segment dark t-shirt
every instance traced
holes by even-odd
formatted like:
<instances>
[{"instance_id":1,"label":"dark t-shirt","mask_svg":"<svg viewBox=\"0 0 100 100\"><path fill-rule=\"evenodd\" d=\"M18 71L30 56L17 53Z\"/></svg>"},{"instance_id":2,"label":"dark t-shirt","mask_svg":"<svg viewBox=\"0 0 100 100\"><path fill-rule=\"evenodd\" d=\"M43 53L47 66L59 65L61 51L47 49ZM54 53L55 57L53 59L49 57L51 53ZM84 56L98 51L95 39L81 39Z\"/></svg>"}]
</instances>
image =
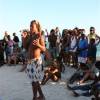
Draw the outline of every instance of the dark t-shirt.
<instances>
[{"instance_id":1,"label":"dark t-shirt","mask_svg":"<svg viewBox=\"0 0 100 100\"><path fill-rule=\"evenodd\" d=\"M97 50L96 45L89 45L88 50L88 57L91 57L96 58L96 54Z\"/></svg>"},{"instance_id":2,"label":"dark t-shirt","mask_svg":"<svg viewBox=\"0 0 100 100\"><path fill-rule=\"evenodd\" d=\"M17 44L19 41L19 40L18 36L14 36L13 41L15 41Z\"/></svg>"},{"instance_id":3,"label":"dark t-shirt","mask_svg":"<svg viewBox=\"0 0 100 100\"><path fill-rule=\"evenodd\" d=\"M49 35L48 39L50 44L50 47L56 47L57 36L53 34L54 35Z\"/></svg>"}]
</instances>

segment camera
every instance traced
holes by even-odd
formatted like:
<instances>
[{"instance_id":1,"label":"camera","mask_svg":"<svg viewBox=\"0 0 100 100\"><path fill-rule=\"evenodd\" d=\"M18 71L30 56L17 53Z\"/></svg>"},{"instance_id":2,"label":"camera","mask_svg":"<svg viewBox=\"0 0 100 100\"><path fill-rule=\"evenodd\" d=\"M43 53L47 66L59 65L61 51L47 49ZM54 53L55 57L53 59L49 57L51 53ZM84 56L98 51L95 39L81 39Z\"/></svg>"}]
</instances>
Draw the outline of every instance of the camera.
<instances>
[{"instance_id":1,"label":"camera","mask_svg":"<svg viewBox=\"0 0 100 100\"><path fill-rule=\"evenodd\" d=\"M39 38L39 34L35 34L35 33L31 35L31 39L34 40L38 39Z\"/></svg>"}]
</instances>

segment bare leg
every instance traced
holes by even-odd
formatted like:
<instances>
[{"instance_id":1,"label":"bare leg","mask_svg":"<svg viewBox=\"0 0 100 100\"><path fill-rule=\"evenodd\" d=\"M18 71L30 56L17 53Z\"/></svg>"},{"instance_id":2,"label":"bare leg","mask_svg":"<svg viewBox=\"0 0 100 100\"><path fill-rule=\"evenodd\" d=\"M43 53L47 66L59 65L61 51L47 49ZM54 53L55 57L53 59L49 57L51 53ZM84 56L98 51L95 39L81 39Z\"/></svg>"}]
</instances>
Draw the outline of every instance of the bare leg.
<instances>
[{"instance_id":1,"label":"bare leg","mask_svg":"<svg viewBox=\"0 0 100 100\"><path fill-rule=\"evenodd\" d=\"M90 73L88 71L84 76L82 80L81 79L80 84L84 82L90 75Z\"/></svg>"},{"instance_id":2,"label":"bare leg","mask_svg":"<svg viewBox=\"0 0 100 100\"><path fill-rule=\"evenodd\" d=\"M41 88L39 82L37 82L37 86L38 84L37 88L39 89L37 89L39 93L39 98L37 99L41 100L45 100L45 98Z\"/></svg>"},{"instance_id":3,"label":"bare leg","mask_svg":"<svg viewBox=\"0 0 100 100\"><path fill-rule=\"evenodd\" d=\"M37 100L37 91L38 87L37 89L37 83L36 82L32 82L32 86L33 96L33 100Z\"/></svg>"},{"instance_id":4,"label":"bare leg","mask_svg":"<svg viewBox=\"0 0 100 100\"><path fill-rule=\"evenodd\" d=\"M11 58L12 57L8 56L8 63L7 61L8 65L10 65Z\"/></svg>"},{"instance_id":5,"label":"bare leg","mask_svg":"<svg viewBox=\"0 0 100 100\"><path fill-rule=\"evenodd\" d=\"M14 56L14 64L16 65L17 64L16 61L16 56Z\"/></svg>"},{"instance_id":6,"label":"bare leg","mask_svg":"<svg viewBox=\"0 0 100 100\"><path fill-rule=\"evenodd\" d=\"M44 77L41 84L43 85L46 84L47 81L53 77L53 74L52 74L48 72L48 74L44 75Z\"/></svg>"},{"instance_id":7,"label":"bare leg","mask_svg":"<svg viewBox=\"0 0 100 100\"><path fill-rule=\"evenodd\" d=\"M45 83L46 75L44 75L44 76L41 83L43 86Z\"/></svg>"}]
</instances>

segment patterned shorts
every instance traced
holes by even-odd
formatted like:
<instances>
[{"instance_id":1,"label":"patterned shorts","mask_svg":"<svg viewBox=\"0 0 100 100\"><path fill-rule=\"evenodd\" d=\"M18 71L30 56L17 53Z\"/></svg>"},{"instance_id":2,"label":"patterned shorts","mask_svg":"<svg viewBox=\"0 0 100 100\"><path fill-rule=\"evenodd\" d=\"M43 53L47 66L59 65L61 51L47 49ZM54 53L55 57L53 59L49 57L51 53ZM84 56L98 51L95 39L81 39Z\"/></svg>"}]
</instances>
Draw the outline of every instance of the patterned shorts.
<instances>
[{"instance_id":1,"label":"patterned shorts","mask_svg":"<svg viewBox=\"0 0 100 100\"><path fill-rule=\"evenodd\" d=\"M34 82L43 80L42 79L42 58L41 57L38 59L33 59L29 60L28 64L27 65L26 72L31 82L35 81Z\"/></svg>"}]
</instances>

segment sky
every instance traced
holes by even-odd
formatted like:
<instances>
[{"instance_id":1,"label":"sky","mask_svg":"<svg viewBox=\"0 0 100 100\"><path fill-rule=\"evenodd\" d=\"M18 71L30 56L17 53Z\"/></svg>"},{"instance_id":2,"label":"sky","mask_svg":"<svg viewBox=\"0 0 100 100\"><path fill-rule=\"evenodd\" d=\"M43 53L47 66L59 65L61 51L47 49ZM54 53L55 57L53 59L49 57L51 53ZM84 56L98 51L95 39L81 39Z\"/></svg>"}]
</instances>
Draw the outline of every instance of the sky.
<instances>
[{"instance_id":1,"label":"sky","mask_svg":"<svg viewBox=\"0 0 100 100\"><path fill-rule=\"evenodd\" d=\"M59 27L60 31L65 28L72 29L77 26L77 27L86 29L86 34L90 33L89 32L89 27L94 26L98 35L100 34L100 27L99 29L100 23L100 0L0 0L0 39L2 39L5 31L7 31L11 36L13 32L16 32L19 37L21 36L21 33L19 31L23 29L29 29L30 24L30 20L31 21L35 19L39 21L41 25L43 30L47 28L49 32L52 28Z\"/></svg>"}]
</instances>

